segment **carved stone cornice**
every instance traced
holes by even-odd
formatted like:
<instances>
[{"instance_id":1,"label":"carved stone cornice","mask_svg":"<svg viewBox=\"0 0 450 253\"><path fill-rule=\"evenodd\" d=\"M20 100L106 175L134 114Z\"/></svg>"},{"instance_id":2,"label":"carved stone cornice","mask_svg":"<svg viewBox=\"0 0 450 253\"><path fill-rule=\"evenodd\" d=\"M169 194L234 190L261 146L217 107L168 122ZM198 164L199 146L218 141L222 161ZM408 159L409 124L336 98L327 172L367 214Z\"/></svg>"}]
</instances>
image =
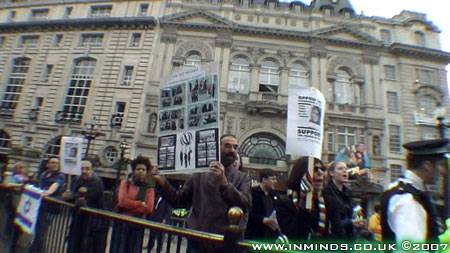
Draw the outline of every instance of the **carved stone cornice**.
<instances>
[{"instance_id":1,"label":"carved stone cornice","mask_svg":"<svg viewBox=\"0 0 450 253\"><path fill-rule=\"evenodd\" d=\"M176 43L177 37L177 28L179 28L175 25L168 25L163 27L161 37L161 42L166 43Z\"/></svg>"},{"instance_id":2,"label":"carved stone cornice","mask_svg":"<svg viewBox=\"0 0 450 253\"><path fill-rule=\"evenodd\" d=\"M409 45L407 45L399 43L392 43L394 44L390 45L388 49L390 53L392 53L396 55L405 55L419 58L423 58L428 59L434 61L442 62L442 63L446 64L450 63L450 53L440 50L428 48Z\"/></svg>"},{"instance_id":3,"label":"carved stone cornice","mask_svg":"<svg viewBox=\"0 0 450 253\"><path fill-rule=\"evenodd\" d=\"M276 102L266 101L250 101L245 104L246 109L249 114L263 114L275 116L277 115L281 116L285 116L287 113L287 106L285 105L280 105L280 104Z\"/></svg>"},{"instance_id":4,"label":"carved stone cornice","mask_svg":"<svg viewBox=\"0 0 450 253\"><path fill-rule=\"evenodd\" d=\"M215 39L215 45L218 47L224 47L231 48L231 47L233 40L233 34L232 29L219 29L217 33L217 35Z\"/></svg>"},{"instance_id":5,"label":"carved stone cornice","mask_svg":"<svg viewBox=\"0 0 450 253\"><path fill-rule=\"evenodd\" d=\"M69 19L41 20L26 21L20 22L16 22L0 23L0 30L12 30L10 31L24 30L41 28L42 29L60 29L62 30L69 29L72 27L105 27L137 27L144 26L148 28L152 28L156 26L157 20L153 17L147 16L145 17L111 17L91 18Z\"/></svg>"}]
</instances>

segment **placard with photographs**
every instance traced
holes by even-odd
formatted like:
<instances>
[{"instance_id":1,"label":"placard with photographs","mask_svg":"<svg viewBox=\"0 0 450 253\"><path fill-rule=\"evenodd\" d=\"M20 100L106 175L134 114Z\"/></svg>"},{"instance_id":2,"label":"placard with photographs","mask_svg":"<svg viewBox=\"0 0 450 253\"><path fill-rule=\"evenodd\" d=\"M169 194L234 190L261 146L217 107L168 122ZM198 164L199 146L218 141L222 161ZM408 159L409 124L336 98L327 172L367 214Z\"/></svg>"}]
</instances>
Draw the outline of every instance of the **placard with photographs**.
<instances>
[{"instance_id":1,"label":"placard with photographs","mask_svg":"<svg viewBox=\"0 0 450 253\"><path fill-rule=\"evenodd\" d=\"M176 73L165 81L166 85L161 88L160 98L159 121L159 128L160 132L158 152L158 163L161 170L173 170L178 171L183 170L192 171L209 167L209 162L219 160L219 146L218 142L219 132L218 123L219 114L219 105L218 101L219 95L217 65L208 65ZM171 136L171 146L174 153L170 155L174 159L173 163L168 163L168 158L167 151L169 146L162 145L162 139Z\"/></svg>"}]
</instances>

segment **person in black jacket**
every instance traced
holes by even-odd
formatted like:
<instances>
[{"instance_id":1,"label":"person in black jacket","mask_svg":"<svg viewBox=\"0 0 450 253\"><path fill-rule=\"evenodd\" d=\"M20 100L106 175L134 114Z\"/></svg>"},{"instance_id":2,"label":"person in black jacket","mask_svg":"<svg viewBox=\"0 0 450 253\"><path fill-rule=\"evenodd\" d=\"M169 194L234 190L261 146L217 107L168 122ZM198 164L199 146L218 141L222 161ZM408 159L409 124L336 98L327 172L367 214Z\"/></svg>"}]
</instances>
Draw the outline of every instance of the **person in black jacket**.
<instances>
[{"instance_id":1,"label":"person in black jacket","mask_svg":"<svg viewBox=\"0 0 450 253\"><path fill-rule=\"evenodd\" d=\"M92 252L104 252L106 243L106 232L107 221L100 218L87 216L77 212L75 212L72 217L72 221L68 238L68 253L74 253L81 252L85 253ZM103 198L104 186L103 181L94 173L91 161L81 161L81 175L75 179L71 187L71 191L63 193L63 198L68 201L73 201L77 207L85 206L99 209L103 209Z\"/></svg>"},{"instance_id":2,"label":"person in black jacket","mask_svg":"<svg viewBox=\"0 0 450 253\"><path fill-rule=\"evenodd\" d=\"M295 161L292 169L289 175L287 186L298 196L304 196L301 187L302 181L312 188L314 197L311 210L308 210L297 200L286 198L281 198L277 201L276 206L277 216L281 231L285 235L291 240L307 240L313 238L323 238L327 236L328 232L326 220L326 208L321 194L323 186L326 167L324 163L321 160L314 158L314 171L313 178L305 177L305 175L308 169L308 157L301 157Z\"/></svg>"},{"instance_id":3,"label":"person in black jacket","mask_svg":"<svg viewBox=\"0 0 450 253\"><path fill-rule=\"evenodd\" d=\"M260 174L260 184L257 186L252 188L251 192L252 196L252 207L249 218L246 234L246 238L251 239L274 240L278 236L279 228L277 220L273 215L275 202L278 197L274 192L277 181L277 177L274 171L270 169L263 169Z\"/></svg>"},{"instance_id":4,"label":"person in black jacket","mask_svg":"<svg viewBox=\"0 0 450 253\"><path fill-rule=\"evenodd\" d=\"M324 196L327 209L327 218L329 219L330 225L331 237L342 239L354 239L354 227L363 227L365 226L364 222L353 220L353 208L351 199L347 187L344 185L348 183L349 176L346 163L342 162L332 162L329 167L330 180L324 190Z\"/></svg>"}]
</instances>

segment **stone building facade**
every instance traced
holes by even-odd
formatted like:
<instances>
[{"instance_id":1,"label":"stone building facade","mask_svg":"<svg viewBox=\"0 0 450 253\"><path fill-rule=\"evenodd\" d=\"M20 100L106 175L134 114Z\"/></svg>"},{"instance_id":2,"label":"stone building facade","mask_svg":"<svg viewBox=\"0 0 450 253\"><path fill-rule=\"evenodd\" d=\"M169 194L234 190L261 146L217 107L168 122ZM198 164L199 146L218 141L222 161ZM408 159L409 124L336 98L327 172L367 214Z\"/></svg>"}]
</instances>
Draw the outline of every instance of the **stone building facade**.
<instances>
[{"instance_id":1,"label":"stone building facade","mask_svg":"<svg viewBox=\"0 0 450 253\"><path fill-rule=\"evenodd\" d=\"M94 121L101 135L92 142L90 153L98 158L100 175L114 179L120 150L119 142L124 139L130 144L129 157L144 153L155 161L158 131L157 120L160 80L171 74L174 70L204 63L215 63L219 66L221 97L221 128L224 133L234 133L238 138L244 163L253 172L266 167L276 168L281 174L285 173L292 158L285 155L287 98L289 85L313 86L322 91L327 101L323 155L324 161L331 161L342 146L365 143L372 158L374 178L383 185L396 178L404 165L404 153L400 143L436 136L434 111L439 107L448 107L448 92L445 67L450 61L450 53L441 51L438 28L421 13L405 11L391 18L371 17L356 14L348 0L316 0L309 4L298 1L287 3L274 0L167 0L163 1L1 0L0 5L0 79L1 86L0 135L1 151L9 156L11 161L24 160L35 166L41 158L58 152L60 137L64 135L82 136L85 125Z\"/></svg>"}]
</instances>

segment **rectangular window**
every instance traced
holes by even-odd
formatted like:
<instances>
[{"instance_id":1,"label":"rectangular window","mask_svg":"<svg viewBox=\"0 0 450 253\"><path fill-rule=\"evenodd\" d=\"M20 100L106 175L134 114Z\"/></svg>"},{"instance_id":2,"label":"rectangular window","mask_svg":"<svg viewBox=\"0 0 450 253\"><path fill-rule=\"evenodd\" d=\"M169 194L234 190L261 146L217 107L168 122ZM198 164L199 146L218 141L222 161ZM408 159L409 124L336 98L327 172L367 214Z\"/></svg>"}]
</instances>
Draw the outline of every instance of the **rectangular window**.
<instances>
[{"instance_id":1,"label":"rectangular window","mask_svg":"<svg viewBox=\"0 0 450 253\"><path fill-rule=\"evenodd\" d=\"M390 113L399 113L400 111L399 106L399 102L398 93L396 92L387 92L388 111Z\"/></svg>"},{"instance_id":2,"label":"rectangular window","mask_svg":"<svg viewBox=\"0 0 450 253\"><path fill-rule=\"evenodd\" d=\"M38 108L42 107L44 100L44 98L42 97L36 97L35 100L35 107Z\"/></svg>"},{"instance_id":3,"label":"rectangular window","mask_svg":"<svg viewBox=\"0 0 450 253\"><path fill-rule=\"evenodd\" d=\"M126 108L126 102L116 102L115 113L124 113Z\"/></svg>"},{"instance_id":4,"label":"rectangular window","mask_svg":"<svg viewBox=\"0 0 450 253\"><path fill-rule=\"evenodd\" d=\"M348 127L338 127L337 139L338 149L339 150L344 147L357 144L356 143L356 128Z\"/></svg>"},{"instance_id":5,"label":"rectangular window","mask_svg":"<svg viewBox=\"0 0 450 253\"><path fill-rule=\"evenodd\" d=\"M133 33L131 37L130 43L129 46L132 47L139 47L140 45L141 37L141 33Z\"/></svg>"},{"instance_id":6,"label":"rectangular window","mask_svg":"<svg viewBox=\"0 0 450 253\"><path fill-rule=\"evenodd\" d=\"M400 126L396 125L389 125L389 143L390 151L393 153L401 153L401 131Z\"/></svg>"},{"instance_id":7,"label":"rectangular window","mask_svg":"<svg viewBox=\"0 0 450 253\"><path fill-rule=\"evenodd\" d=\"M148 14L149 5L147 4L143 4L145 3L139 5L138 17L139 16L147 16Z\"/></svg>"},{"instance_id":8,"label":"rectangular window","mask_svg":"<svg viewBox=\"0 0 450 253\"><path fill-rule=\"evenodd\" d=\"M400 165L395 164L391 164L390 167L391 182L393 182L400 178L402 175L402 166Z\"/></svg>"},{"instance_id":9,"label":"rectangular window","mask_svg":"<svg viewBox=\"0 0 450 253\"><path fill-rule=\"evenodd\" d=\"M381 40L382 40L384 44L389 44L393 41L391 39L391 35L390 31L383 29L380 32L381 36Z\"/></svg>"},{"instance_id":10,"label":"rectangular window","mask_svg":"<svg viewBox=\"0 0 450 253\"><path fill-rule=\"evenodd\" d=\"M385 79L388 80L396 80L396 71L395 66L391 65L384 65Z\"/></svg>"},{"instance_id":11,"label":"rectangular window","mask_svg":"<svg viewBox=\"0 0 450 253\"><path fill-rule=\"evenodd\" d=\"M103 40L103 34L82 34L80 44L81 47L98 47L102 46Z\"/></svg>"},{"instance_id":12,"label":"rectangular window","mask_svg":"<svg viewBox=\"0 0 450 253\"><path fill-rule=\"evenodd\" d=\"M91 6L90 18L91 17L109 17L112 11L112 5L102 5L100 6Z\"/></svg>"},{"instance_id":13,"label":"rectangular window","mask_svg":"<svg viewBox=\"0 0 450 253\"><path fill-rule=\"evenodd\" d=\"M70 18L72 14L73 8L74 7L66 7L64 13L64 17L66 18Z\"/></svg>"},{"instance_id":14,"label":"rectangular window","mask_svg":"<svg viewBox=\"0 0 450 253\"><path fill-rule=\"evenodd\" d=\"M51 64L47 64L44 71L42 79L42 82L48 83L51 78L52 73L53 69L53 65Z\"/></svg>"},{"instance_id":15,"label":"rectangular window","mask_svg":"<svg viewBox=\"0 0 450 253\"><path fill-rule=\"evenodd\" d=\"M3 98L1 103L1 107L6 108L14 109L17 107L20 97L22 89L25 83L26 78L30 64L30 60L26 58L19 58L14 60L13 60L11 73L10 73L6 87L3 93Z\"/></svg>"},{"instance_id":16,"label":"rectangular window","mask_svg":"<svg viewBox=\"0 0 450 253\"><path fill-rule=\"evenodd\" d=\"M47 8L43 9L35 9L31 10L31 18L32 20L47 19L49 14L49 9Z\"/></svg>"},{"instance_id":17,"label":"rectangular window","mask_svg":"<svg viewBox=\"0 0 450 253\"><path fill-rule=\"evenodd\" d=\"M22 35L20 38L19 47L36 47L36 44L37 46L39 40L39 36L37 35Z\"/></svg>"},{"instance_id":18,"label":"rectangular window","mask_svg":"<svg viewBox=\"0 0 450 253\"><path fill-rule=\"evenodd\" d=\"M130 86L131 84L132 79L133 75L133 71L134 67L132 66L124 66L122 82L121 81L121 85L126 86Z\"/></svg>"},{"instance_id":19,"label":"rectangular window","mask_svg":"<svg viewBox=\"0 0 450 253\"><path fill-rule=\"evenodd\" d=\"M0 47L2 47L5 43L5 37L4 36L0 36Z\"/></svg>"},{"instance_id":20,"label":"rectangular window","mask_svg":"<svg viewBox=\"0 0 450 253\"><path fill-rule=\"evenodd\" d=\"M417 71L417 81L420 83L427 84L431 84L432 82L432 71L429 70L419 69Z\"/></svg>"},{"instance_id":21,"label":"rectangular window","mask_svg":"<svg viewBox=\"0 0 450 253\"><path fill-rule=\"evenodd\" d=\"M63 34L56 34L53 39L53 46L57 47L61 46L63 39Z\"/></svg>"}]
</instances>

